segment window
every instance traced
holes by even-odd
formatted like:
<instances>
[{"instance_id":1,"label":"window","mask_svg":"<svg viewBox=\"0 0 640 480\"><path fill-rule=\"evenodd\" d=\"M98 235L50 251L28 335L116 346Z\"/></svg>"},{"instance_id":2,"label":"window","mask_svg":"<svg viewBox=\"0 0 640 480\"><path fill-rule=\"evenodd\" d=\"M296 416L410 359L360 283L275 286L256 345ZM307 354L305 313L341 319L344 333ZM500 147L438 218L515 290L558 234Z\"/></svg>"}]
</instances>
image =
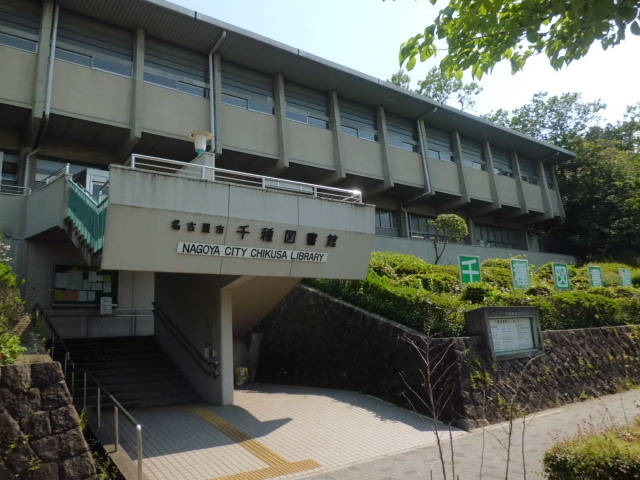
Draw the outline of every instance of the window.
<instances>
[{"instance_id":1,"label":"window","mask_svg":"<svg viewBox=\"0 0 640 480\"><path fill-rule=\"evenodd\" d=\"M397 212L390 210L380 208L376 208L375 212L376 224L376 235L393 236L398 236L398 231L396 217L397 219Z\"/></svg>"},{"instance_id":2,"label":"window","mask_svg":"<svg viewBox=\"0 0 640 480\"><path fill-rule=\"evenodd\" d=\"M39 30L40 20L39 5L24 1L12 3L11 5L3 3L0 7L0 45L4 45L10 47L35 53L38 51Z\"/></svg>"},{"instance_id":3,"label":"window","mask_svg":"<svg viewBox=\"0 0 640 480\"><path fill-rule=\"evenodd\" d=\"M56 58L61 60L95 69L128 77L133 77L133 33L126 30L63 10L60 15L56 43Z\"/></svg>"},{"instance_id":4,"label":"window","mask_svg":"<svg viewBox=\"0 0 640 480\"><path fill-rule=\"evenodd\" d=\"M484 156L484 149L482 143L480 142L464 138L461 138L462 160L462 164L467 167L480 170L486 170L486 162Z\"/></svg>"},{"instance_id":5,"label":"window","mask_svg":"<svg viewBox=\"0 0 640 480\"><path fill-rule=\"evenodd\" d=\"M419 139L417 127L417 123L413 120L407 119L391 113L387 113L386 118L389 145L398 148L419 153Z\"/></svg>"},{"instance_id":6,"label":"window","mask_svg":"<svg viewBox=\"0 0 640 480\"><path fill-rule=\"evenodd\" d=\"M343 134L356 137L370 141L378 141L376 113L375 109L346 99L340 99L340 130Z\"/></svg>"},{"instance_id":7,"label":"window","mask_svg":"<svg viewBox=\"0 0 640 480\"><path fill-rule=\"evenodd\" d=\"M544 168L545 178L547 185L549 189L554 189L555 183L554 185L553 176L553 170L552 172L553 167L551 165L545 164L544 163Z\"/></svg>"},{"instance_id":8,"label":"window","mask_svg":"<svg viewBox=\"0 0 640 480\"><path fill-rule=\"evenodd\" d=\"M324 129L329 129L329 116L327 95L323 92L285 81L286 118L292 121L303 123L316 127Z\"/></svg>"},{"instance_id":9,"label":"window","mask_svg":"<svg viewBox=\"0 0 640 480\"><path fill-rule=\"evenodd\" d=\"M538 176L536 170L535 162L533 160L522 157L519 157L519 164L521 173L521 177L523 181L527 182L534 185L538 185Z\"/></svg>"},{"instance_id":10,"label":"window","mask_svg":"<svg viewBox=\"0 0 640 480\"><path fill-rule=\"evenodd\" d=\"M476 243L481 246L490 247L494 247L514 249L522 249L521 235L519 230L510 229L485 225L476 224L474 228Z\"/></svg>"},{"instance_id":11,"label":"window","mask_svg":"<svg viewBox=\"0 0 640 480\"><path fill-rule=\"evenodd\" d=\"M18 174L19 156L13 153L1 152L0 150L0 159L1 179L0 183L2 187L0 191L4 192L13 193L15 190L10 187L18 186Z\"/></svg>"},{"instance_id":12,"label":"window","mask_svg":"<svg viewBox=\"0 0 640 480\"><path fill-rule=\"evenodd\" d=\"M449 162L455 162L450 132L427 126L426 129L428 152L429 157Z\"/></svg>"},{"instance_id":13,"label":"window","mask_svg":"<svg viewBox=\"0 0 640 480\"><path fill-rule=\"evenodd\" d=\"M275 115L275 107L273 87L273 79L268 75L227 63L223 63L222 68L222 102L226 104L270 115Z\"/></svg>"},{"instance_id":14,"label":"window","mask_svg":"<svg viewBox=\"0 0 640 480\"><path fill-rule=\"evenodd\" d=\"M495 148L492 148L492 154L494 169L495 174L503 176L512 178L514 177L513 170L512 162L509 153L506 151Z\"/></svg>"},{"instance_id":15,"label":"window","mask_svg":"<svg viewBox=\"0 0 640 480\"><path fill-rule=\"evenodd\" d=\"M163 41L149 37L146 40L145 53L144 80L149 83L173 89L185 93L200 97L208 98L209 94L208 75L208 61L207 56Z\"/></svg>"}]
</instances>

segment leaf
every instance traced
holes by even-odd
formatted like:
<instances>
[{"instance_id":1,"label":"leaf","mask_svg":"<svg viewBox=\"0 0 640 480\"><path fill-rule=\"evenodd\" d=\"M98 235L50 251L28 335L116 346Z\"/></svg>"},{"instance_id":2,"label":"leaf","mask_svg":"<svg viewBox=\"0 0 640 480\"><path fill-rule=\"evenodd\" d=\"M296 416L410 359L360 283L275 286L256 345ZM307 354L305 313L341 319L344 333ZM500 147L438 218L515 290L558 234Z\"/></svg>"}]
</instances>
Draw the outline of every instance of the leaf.
<instances>
[{"instance_id":1,"label":"leaf","mask_svg":"<svg viewBox=\"0 0 640 480\"><path fill-rule=\"evenodd\" d=\"M637 9L633 7L629 6L623 6L618 8L618 12L619 16L620 17L625 20L630 21L636 18L637 16Z\"/></svg>"},{"instance_id":2,"label":"leaf","mask_svg":"<svg viewBox=\"0 0 640 480\"><path fill-rule=\"evenodd\" d=\"M636 20L630 25L630 29L631 33L635 35L640 36L640 25L638 21Z\"/></svg>"},{"instance_id":3,"label":"leaf","mask_svg":"<svg viewBox=\"0 0 640 480\"><path fill-rule=\"evenodd\" d=\"M410 71L415 67L416 61L417 61L415 56L411 56L411 57L408 62L406 68Z\"/></svg>"}]
</instances>

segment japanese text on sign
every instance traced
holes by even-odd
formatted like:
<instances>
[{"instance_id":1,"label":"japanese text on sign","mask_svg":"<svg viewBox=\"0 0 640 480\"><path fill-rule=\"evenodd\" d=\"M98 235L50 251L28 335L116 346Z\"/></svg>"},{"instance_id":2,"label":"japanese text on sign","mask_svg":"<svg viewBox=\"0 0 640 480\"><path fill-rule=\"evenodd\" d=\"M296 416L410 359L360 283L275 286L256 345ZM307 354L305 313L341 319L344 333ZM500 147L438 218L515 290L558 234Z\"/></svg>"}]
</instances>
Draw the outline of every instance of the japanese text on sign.
<instances>
[{"instance_id":1,"label":"japanese text on sign","mask_svg":"<svg viewBox=\"0 0 640 480\"><path fill-rule=\"evenodd\" d=\"M514 317L512 318L493 318L489 319L492 339L495 353L505 353L517 351L528 350L535 348L531 319L526 317Z\"/></svg>"}]
</instances>

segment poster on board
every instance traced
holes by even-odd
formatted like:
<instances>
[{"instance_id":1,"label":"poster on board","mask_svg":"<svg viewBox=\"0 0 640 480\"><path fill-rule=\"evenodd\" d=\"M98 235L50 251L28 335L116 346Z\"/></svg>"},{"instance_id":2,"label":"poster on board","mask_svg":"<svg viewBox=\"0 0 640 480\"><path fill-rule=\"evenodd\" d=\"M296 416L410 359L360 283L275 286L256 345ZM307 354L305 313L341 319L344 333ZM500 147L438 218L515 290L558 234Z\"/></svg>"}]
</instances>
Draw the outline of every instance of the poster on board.
<instances>
[{"instance_id":1,"label":"poster on board","mask_svg":"<svg viewBox=\"0 0 640 480\"><path fill-rule=\"evenodd\" d=\"M60 265L54 265L53 294L52 306L92 306L99 307L103 301L101 299L107 297L111 299L111 305L116 306L118 302L117 294L119 277L117 271L101 270L95 267Z\"/></svg>"}]
</instances>

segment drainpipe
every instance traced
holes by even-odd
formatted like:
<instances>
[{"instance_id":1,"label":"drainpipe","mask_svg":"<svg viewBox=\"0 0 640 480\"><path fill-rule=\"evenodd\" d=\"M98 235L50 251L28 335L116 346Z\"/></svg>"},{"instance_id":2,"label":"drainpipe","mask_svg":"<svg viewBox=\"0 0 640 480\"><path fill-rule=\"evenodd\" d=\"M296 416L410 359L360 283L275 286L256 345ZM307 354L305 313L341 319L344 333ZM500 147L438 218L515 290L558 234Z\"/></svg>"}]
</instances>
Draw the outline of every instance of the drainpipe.
<instances>
[{"instance_id":1,"label":"drainpipe","mask_svg":"<svg viewBox=\"0 0 640 480\"><path fill-rule=\"evenodd\" d=\"M56 4L54 8L53 25L52 30L47 72L46 86L45 91L45 102L43 118L33 150L26 156L26 162L24 176L23 186L28 187L30 183L31 168L31 161L33 156L39 152L42 140L49 123L51 104L53 79L57 34L59 15L59 5Z\"/></svg>"},{"instance_id":2,"label":"drainpipe","mask_svg":"<svg viewBox=\"0 0 640 480\"><path fill-rule=\"evenodd\" d=\"M210 90L209 94L210 106L210 131L214 136L213 142L212 149L215 155L215 140L217 136L215 128L215 111L213 89L214 91L214 78L213 59L213 55L227 36L227 32L225 29L211 50L208 55L209 71L209 80Z\"/></svg>"},{"instance_id":3,"label":"drainpipe","mask_svg":"<svg viewBox=\"0 0 640 480\"><path fill-rule=\"evenodd\" d=\"M424 171L425 173L425 190L420 194L402 204L400 207L404 221L405 231L406 238L410 238L410 232L409 217L405 207L410 204L432 195L432 188L429 175L428 176L427 154L425 142L423 141L426 135L423 130L422 121L426 118L437 112L438 107L434 107L433 109L417 119L419 130L421 151Z\"/></svg>"}]
</instances>

